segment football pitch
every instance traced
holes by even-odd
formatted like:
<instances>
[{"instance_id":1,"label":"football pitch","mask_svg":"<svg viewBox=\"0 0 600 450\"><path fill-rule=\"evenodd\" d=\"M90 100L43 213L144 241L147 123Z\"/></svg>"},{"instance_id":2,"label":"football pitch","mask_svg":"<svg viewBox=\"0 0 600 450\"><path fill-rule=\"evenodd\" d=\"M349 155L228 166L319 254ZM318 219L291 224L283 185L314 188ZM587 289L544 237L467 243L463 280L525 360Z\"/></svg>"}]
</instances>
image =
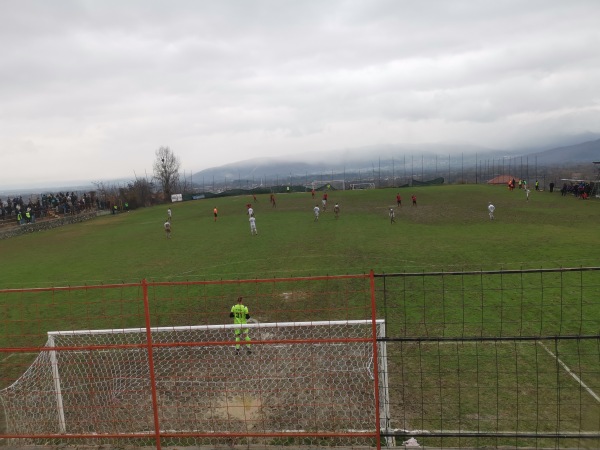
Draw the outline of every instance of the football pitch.
<instances>
[{"instance_id":1,"label":"football pitch","mask_svg":"<svg viewBox=\"0 0 600 450\"><path fill-rule=\"evenodd\" d=\"M321 192L312 200L310 192L278 194L276 207L271 206L268 195L259 195L255 203L250 195L198 200L173 204L172 239L166 239L163 228L169 204L101 217L88 222L0 241L0 251L3 256L0 287L6 288L137 282L143 279L168 281L263 278L333 274L364 273L372 269L379 273L423 271L482 270L592 266L597 264L600 239L595 227L600 219L600 203L597 199L581 200L555 192L531 192L529 202L519 189L510 192L503 186L458 185L414 188L329 192L328 208L321 212L319 222L313 222L313 207L321 202ZM250 202L255 212L258 236L251 236L246 209ZM490 201L496 206L494 222L488 218L487 206ZM388 208L396 209L395 223L389 223ZM335 202L340 204L340 216L336 219L332 211ZM402 207L396 207L396 192L402 195ZM410 195L417 195L417 207L411 206ZM214 206L219 210L217 221L212 217Z\"/></svg>"},{"instance_id":2,"label":"football pitch","mask_svg":"<svg viewBox=\"0 0 600 450\"><path fill-rule=\"evenodd\" d=\"M539 275L439 278L418 277L419 273L543 269L598 266L600 202L541 192L508 191L505 186L459 185L358 191L330 191L326 210L314 221L313 208L321 203L322 191L312 198L310 192L278 194L276 208L270 204L268 195L227 197L165 205L100 217L88 222L0 241L4 262L0 277L0 289L82 286L136 283L143 279L155 282L245 280L368 273L386 274L388 304L377 304L379 318L386 318L389 336L409 338L388 344L390 379L390 409L394 428L410 430L492 430L597 432L600 415L597 341L526 339L495 341L494 337L598 334L600 308L594 307L600 284L580 274ZM129 296L116 289L113 298L101 298L88 290L80 300L75 293L54 293L47 316L27 307L30 293L21 294L17 318L11 308L12 297L1 298L0 306L15 328L20 320L55 330L79 329L79 315L87 329L113 328L111 308L122 309L123 326L143 326L135 305L127 305ZM169 287L168 302L154 300L161 327L186 324L197 299L212 299L200 307L207 311L217 304L222 310L232 303L239 286L220 285L191 290ZM273 303L261 306L262 313L282 313L283 302L297 302L293 320L336 320L333 308L325 310L328 317L316 317L324 295L337 291L334 283L324 288L317 283L295 288L282 283L257 293ZM19 330L5 328L0 338L3 347L27 346ZM250 202L255 212L258 235L252 237L245 208ZM171 239L167 239L163 227L169 205L173 212ZM22 354L23 364L12 364L13 369L25 369L34 355ZM348 296L364 297L367 288L349 288ZM461 445L461 441L432 440L429 445ZM489 220L487 203L495 204L495 220ZM551 446L556 442L532 440L526 444ZM340 216L334 217L333 204L340 204ZM395 223L390 223L389 208L395 210ZM395 205L398 191L402 197L402 207ZM411 205L411 194L417 195L417 206ZM212 214L215 206L219 212L216 222ZM417 274L409 279L394 275ZM77 311L81 300L87 310Z\"/></svg>"}]
</instances>

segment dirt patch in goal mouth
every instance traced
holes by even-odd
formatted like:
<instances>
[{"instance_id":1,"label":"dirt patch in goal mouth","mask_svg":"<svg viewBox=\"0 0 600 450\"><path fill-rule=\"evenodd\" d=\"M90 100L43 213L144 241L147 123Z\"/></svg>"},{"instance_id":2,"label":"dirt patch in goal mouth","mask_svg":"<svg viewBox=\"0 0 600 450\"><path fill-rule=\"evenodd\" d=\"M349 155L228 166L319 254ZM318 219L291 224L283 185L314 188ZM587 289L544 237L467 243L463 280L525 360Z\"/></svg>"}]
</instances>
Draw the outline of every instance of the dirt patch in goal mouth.
<instances>
[{"instance_id":1,"label":"dirt patch in goal mouth","mask_svg":"<svg viewBox=\"0 0 600 450\"><path fill-rule=\"evenodd\" d=\"M262 407L260 399L245 394L241 396L224 397L216 402L216 407L214 411L220 416L226 419L236 419L242 421L251 421L259 419Z\"/></svg>"}]
</instances>

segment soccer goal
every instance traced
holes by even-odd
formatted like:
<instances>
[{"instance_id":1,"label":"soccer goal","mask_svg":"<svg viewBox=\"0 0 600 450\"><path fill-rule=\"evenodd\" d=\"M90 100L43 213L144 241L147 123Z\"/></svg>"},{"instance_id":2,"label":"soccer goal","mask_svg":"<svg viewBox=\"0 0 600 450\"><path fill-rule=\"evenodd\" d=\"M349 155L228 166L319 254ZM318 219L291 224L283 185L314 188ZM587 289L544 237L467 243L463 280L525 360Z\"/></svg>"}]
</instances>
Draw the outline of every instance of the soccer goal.
<instances>
[{"instance_id":1,"label":"soccer goal","mask_svg":"<svg viewBox=\"0 0 600 450\"><path fill-rule=\"evenodd\" d=\"M156 434L154 419L158 418L159 432L172 437L182 434L219 443L228 436L252 436L253 443L264 443L273 436L310 437L317 439L349 439L353 442L370 443L376 433L388 429L389 413L386 343L376 339L386 335L383 320L267 323L249 323L242 326L248 329L251 341L235 341L236 325L224 325L151 328L152 346L148 345L146 328L49 332L46 347L18 380L0 392L9 434L29 436L44 435L142 436Z\"/></svg>"},{"instance_id":2,"label":"soccer goal","mask_svg":"<svg viewBox=\"0 0 600 450\"><path fill-rule=\"evenodd\" d=\"M364 182L366 183L354 183L350 184L351 190L358 190L371 189L375 189L375 183L370 183Z\"/></svg>"}]
</instances>

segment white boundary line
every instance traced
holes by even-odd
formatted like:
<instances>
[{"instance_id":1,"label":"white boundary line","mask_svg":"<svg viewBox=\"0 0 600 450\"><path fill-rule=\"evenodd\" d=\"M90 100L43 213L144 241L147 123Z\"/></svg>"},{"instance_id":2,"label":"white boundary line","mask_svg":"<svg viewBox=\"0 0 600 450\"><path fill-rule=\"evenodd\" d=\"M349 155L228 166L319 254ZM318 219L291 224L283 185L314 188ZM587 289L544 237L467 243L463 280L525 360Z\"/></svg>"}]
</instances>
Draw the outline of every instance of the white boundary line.
<instances>
[{"instance_id":1,"label":"white boundary line","mask_svg":"<svg viewBox=\"0 0 600 450\"><path fill-rule=\"evenodd\" d=\"M28 355L39 355L39 352L13 352L4 358L0 359L0 363L2 363L6 361L11 358L17 354Z\"/></svg>"},{"instance_id":2,"label":"white boundary line","mask_svg":"<svg viewBox=\"0 0 600 450\"><path fill-rule=\"evenodd\" d=\"M590 388L559 358L540 341L536 341L550 356L556 359L556 360L576 382L582 387L600 404L600 396L597 394ZM458 342L438 342L438 345L451 344L458 344ZM495 343L514 343L511 341L501 341ZM469 344L467 343L475 344L475 342L459 342L462 344ZM517 344L525 344L526 342L521 341Z\"/></svg>"},{"instance_id":3,"label":"white boundary line","mask_svg":"<svg viewBox=\"0 0 600 450\"><path fill-rule=\"evenodd\" d=\"M581 380L576 374L572 372L568 366L549 349L540 341L536 342L550 355L555 358L558 363L564 368L569 375L573 378L600 404L600 397Z\"/></svg>"},{"instance_id":4,"label":"white boundary line","mask_svg":"<svg viewBox=\"0 0 600 450\"><path fill-rule=\"evenodd\" d=\"M6 361L14 355L12 353L7 356L7 357L0 359L0 363L2 363Z\"/></svg>"}]
</instances>

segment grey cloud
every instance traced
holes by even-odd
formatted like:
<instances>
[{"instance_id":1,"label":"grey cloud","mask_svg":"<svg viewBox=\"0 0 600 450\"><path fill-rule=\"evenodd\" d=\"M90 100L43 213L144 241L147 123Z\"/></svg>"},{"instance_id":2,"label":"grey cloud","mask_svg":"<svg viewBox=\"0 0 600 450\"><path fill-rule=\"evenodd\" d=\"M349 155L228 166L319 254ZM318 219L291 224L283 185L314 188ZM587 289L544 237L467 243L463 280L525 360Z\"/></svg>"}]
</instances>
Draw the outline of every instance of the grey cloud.
<instances>
[{"instance_id":1,"label":"grey cloud","mask_svg":"<svg viewBox=\"0 0 600 450\"><path fill-rule=\"evenodd\" d=\"M451 140L475 141L500 136L508 143L531 142L545 137L549 128L558 133L598 132L600 54L595 50L600 42L596 18L600 16L600 1L584 0L433 1L276 0L200 2L184 0L170 3L156 0L116 1L66 0L59 2L25 0L0 3L0 101L0 142L12 165L19 162L14 149L23 148L39 156L40 173L44 165L80 154L95 162L77 169L95 179L103 177L98 171L114 170L114 158L120 158L119 168L129 175L131 165L151 167L154 149L169 144L189 168L229 162L256 151L285 154L305 147L319 151L351 145L364 146L385 142L399 144ZM210 157L197 150L206 147L213 149Z\"/></svg>"}]
</instances>

